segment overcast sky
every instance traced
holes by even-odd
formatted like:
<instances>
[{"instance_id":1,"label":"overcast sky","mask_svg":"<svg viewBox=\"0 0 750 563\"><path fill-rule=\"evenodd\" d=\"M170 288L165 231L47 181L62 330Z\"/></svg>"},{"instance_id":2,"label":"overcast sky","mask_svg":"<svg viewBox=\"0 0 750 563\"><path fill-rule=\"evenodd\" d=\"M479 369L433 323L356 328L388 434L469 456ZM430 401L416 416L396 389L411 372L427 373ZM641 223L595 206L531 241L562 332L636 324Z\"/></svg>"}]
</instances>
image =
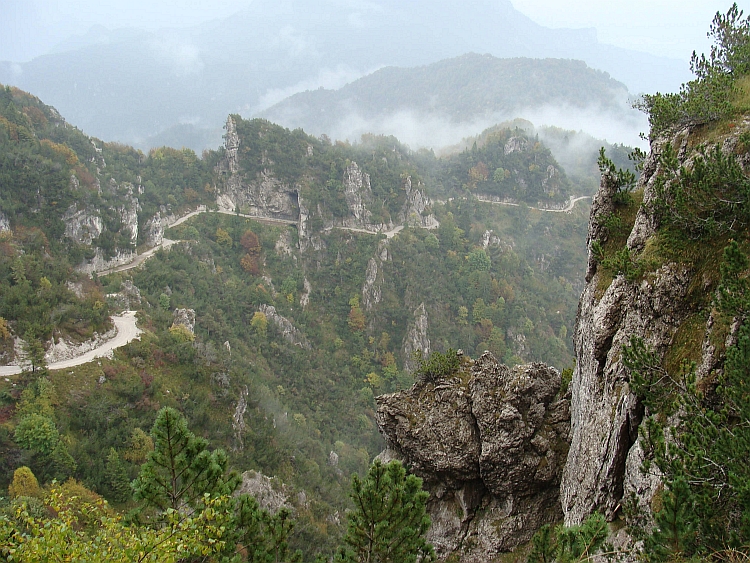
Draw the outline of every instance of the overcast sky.
<instances>
[{"instance_id":1,"label":"overcast sky","mask_svg":"<svg viewBox=\"0 0 750 563\"><path fill-rule=\"evenodd\" d=\"M152 29L188 26L209 20L228 16L248 5L251 0L101 0L0 0L0 60L23 62L46 52L56 44L73 35L83 34L93 25L102 25L111 29L121 27L138 27ZM596 27L600 42L688 60L693 49L707 51L709 44L705 34L716 10L724 12L732 5L728 1L710 0L579 0L571 1L549 0L512 0L513 6L539 24L549 27ZM379 0L338 0L343 6Z\"/></svg>"}]
</instances>

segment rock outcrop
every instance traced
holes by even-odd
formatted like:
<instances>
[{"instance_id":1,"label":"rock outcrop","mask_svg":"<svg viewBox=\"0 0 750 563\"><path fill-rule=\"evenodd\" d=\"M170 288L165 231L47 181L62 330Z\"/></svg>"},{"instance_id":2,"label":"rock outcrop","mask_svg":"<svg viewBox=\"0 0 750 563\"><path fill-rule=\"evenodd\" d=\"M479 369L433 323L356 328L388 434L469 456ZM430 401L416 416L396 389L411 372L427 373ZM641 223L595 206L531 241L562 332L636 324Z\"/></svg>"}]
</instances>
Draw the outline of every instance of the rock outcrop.
<instances>
[{"instance_id":1,"label":"rock outcrop","mask_svg":"<svg viewBox=\"0 0 750 563\"><path fill-rule=\"evenodd\" d=\"M167 214L167 210L165 206L161 206L163 207L152 217L148 220L144 226L144 236L145 244L149 247L153 247L161 245L164 240L164 232L166 228L176 220L173 214Z\"/></svg>"},{"instance_id":2,"label":"rock outcrop","mask_svg":"<svg viewBox=\"0 0 750 563\"><path fill-rule=\"evenodd\" d=\"M428 536L442 558L455 552L462 562L484 562L529 540L539 526L562 518L558 494L559 481L568 449L569 417L569 400L559 397L561 377L557 370L538 364L510 368L500 364L487 352L475 362L465 360L459 373L445 380L418 382L409 390L378 397L377 421L389 447L381 458L402 460L413 472L423 478L430 495L428 507L433 523Z\"/></svg>"},{"instance_id":3,"label":"rock outcrop","mask_svg":"<svg viewBox=\"0 0 750 563\"><path fill-rule=\"evenodd\" d=\"M362 171L359 167L356 162L352 161L346 168L344 172L343 181L345 200L351 217L344 218L344 226L366 228L372 225L372 214L368 208L372 203L372 194L369 174Z\"/></svg>"},{"instance_id":4,"label":"rock outcrop","mask_svg":"<svg viewBox=\"0 0 750 563\"><path fill-rule=\"evenodd\" d=\"M183 326L192 334L194 334L196 313L194 309L178 308L173 311L173 326Z\"/></svg>"},{"instance_id":5,"label":"rock outcrop","mask_svg":"<svg viewBox=\"0 0 750 563\"><path fill-rule=\"evenodd\" d=\"M300 330L295 327L290 320L280 315L273 306L262 304L259 308L260 312L266 315L267 319L278 329L284 339L294 345L299 346L305 349L311 349L310 344Z\"/></svg>"},{"instance_id":6,"label":"rock outcrop","mask_svg":"<svg viewBox=\"0 0 750 563\"><path fill-rule=\"evenodd\" d=\"M398 216L399 224L404 225L408 225L430 229L437 228L439 223L433 214L428 212L429 207L431 203L424 190L424 186L420 183L413 187L411 176L408 176L404 181L404 189L406 193L406 198L402 209Z\"/></svg>"},{"instance_id":7,"label":"rock outcrop","mask_svg":"<svg viewBox=\"0 0 750 563\"><path fill-rule=\"evenodd\" d=\"M216 170L224 180L218 185L217 202L220 209L232 211L239 207L242 211L256 216L297 221L300 216L298 197L300 186L281 181L273 175L270 169L270 162L265 162L268 166L255 175L243 174L238 156L241 140L236 130L236 124L233 116L229 116L225 128L225 157L217 166Z\"/></svg>"},{"instance_id":8,"label":"rock outcrop","mask_svg":"<svg viewBox=\"0 0 750 563\"><path fill-rule=\"evenodd\" d=\"M0 232L5 231L10 231L10 223L7 217L1 212L0 213Z\"/></svg>"},{"instance_id":9,"label":"rock outcrop","mask_svg":"<svg viewBox=\"0 0 750 563\"><path fill-rule=\"evenodd\" d=\"M261 508L273 514L284 508L291 510L294 508L289 501L289 496L284 485L280 483L274 478L270 478L260 473L253 471L247 471L242 474L242 481L236 493L237 494L247 494L254 497L258 502Z\"/></svg>"},{"instance_id":10,"label":"rock outcrop","mask_svg":"<svg viewBox=\"0 0 750 563\"><path fill-rule=\"evenodd\" d=\"M388 249L388 240L380 241L376 255L369 259L362 290L362 306L364 310L370 312L375 306L381 302L382 296L382 286L384 281L383 264L391 259Z\"/></svg>"},{"instance_id":11,"label":"rock outcrop","mask_svg":"<svg viewBox=\"0 0 750 563\"><path fill-rule=\"evenodd\" d=\"M413 372L418 366L413 353L420 351L425 359L430 355L430 341L428 337L428 318L424 303L421 303L419 307L413 313L414 318L413 322L409 324L402 346L404 361L404 367L405 371Z\"/></svg>"},{"instance_id":12,"label":"rock outcrop","mask_svg":"<svg viewBox=\"0 0 750 563\"><path fill-rule=\"evenodd\" d=\"M123 310L137 310L142 304L141 294L139 288L133 284L131 280L126 280L121 283L119 292L112 294L108 294L107 297L116 308Z\"/></svg>"},{"instance_id":13,"label":"rock outcrop","mask_svg":"<svg viewBox=\"0 0 750 563\"><path fill-rule=\"evenodd\" d=\"M94 239L100 236L103 230L103 222L98 213L93 213L86 209L77 209L74 204L66 212L62 218L65 224L65 236L80 244L91 245Z\"/></svg>"},{"instance_id":14,"label":"rock outcrop","mask_svg":"<svg viewBox=\"0 0 750 563\"><path fill-rule=\"evenodd\" d=\"M129 250L117 249L112 257L105 258L104 254L100 248L97 248L94 256L91 260L84 260L75 270L90 275L94 273L106 271L132 262L136 257L136 252Z\"/></svg>"},{"instance_id":15,"label":"rock outcrop","mask_svg":"<svg viewBox=\"0 0 750 563\"><path fill-rule=\"evenodd\" d=\"M134 186L128 183L125 186L127 193L122 206L117 209L125 232L129 232L131 244L135 247L138 241L138 219L139 201L133 194Z\"/></svg>"}]
</instances>

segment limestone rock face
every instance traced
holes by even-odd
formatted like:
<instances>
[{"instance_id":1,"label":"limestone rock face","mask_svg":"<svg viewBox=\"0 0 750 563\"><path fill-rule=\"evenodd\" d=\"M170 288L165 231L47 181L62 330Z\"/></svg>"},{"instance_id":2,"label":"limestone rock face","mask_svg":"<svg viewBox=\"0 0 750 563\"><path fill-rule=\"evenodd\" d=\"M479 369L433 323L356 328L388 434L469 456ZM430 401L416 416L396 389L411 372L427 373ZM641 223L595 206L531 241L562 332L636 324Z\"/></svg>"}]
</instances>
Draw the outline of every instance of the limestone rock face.
<instances>
[{"instance_id":1,"label":"limestone rock face","mask_svg":"<svg viewBox=\"0 0 750 563\"><path fill-rule=\"evenodd\" d=\"M426 214L426 210L432 204L425 194L424 187L421 182L414 186L409 175L404 182L404 187L406 194L406 200L398 218L401 225L410 225L430 229L437 228L440 224L432 213Z\"/></svg>"},{"instance_id":2,"label":"limestone rock face","mask_svg":"<svg viewBox=\"0 0 750 563\"><path fill-rule=\"evenodd\" d=\"M90 260L84 260L76 269L77 271L91 275L96 272L102 272L131 262L135 259L136 255L135 251L129 250L117 249L111 258L105 258L104 254L100 248L97 248L94 257Z\"/></svg>"},{"instance_id":3,"label":"limestone rock face","mask_svg":"<svg viewBox=\"0 0 750 563\"><path fill-rule=\"evenodd\" d=\"M294 326L290 320L278 314L275 307L264 304L259 307L260 312L266 315L269 322L273 323L280 332L283 338L292 344L310 350L311 346L301 331Z\"/></svg>"},{"instance_id":4,"label":"limestone rock face","mask_svg":"<svg viewBox=\"0 0 750 563\"><path fill-rule=\"evenodd\" d=\"M124 280L121 284L119 293L109 294L106 296L111 299L116 307L125 310L134 310L140 307L142 303L140 289L133 284L131 280Z\"/></svg>"},{"instance_id":5,"label":"limestone rock face","mask_svg":"<svg viewBox=\"0 0 750 563\"><path fill-rule=\"evenodd\" d=\"M592 205L588 240L589 256L585 287L580 299L574 339L577 361L571 385L571 446L560 489L561 500L567 525L577 524L596 509L610 519L614 518L623 501L634 493L640 505L648 507L658 484L658 476L645 477L639 472L644 454L638 440L638 430L644 416L644 407L631 391L629 372L622 363L622 349L634 335L638 337L662 359L667 353L679 328L695 311L687 298L690 286L695 283L695 272L685 266L667 262L638 281L629 281L622 275L617 275L607 288L602 287L601 273L592 249L593 241L606 241L605 219L614 211L615 182L606 174ZM627 242L628 248L636 261L659 226L649 211L649 203L655 199L655 179L661 172L660 155L668 140L674 147L681 164L689 165L688 130L678 131L671 139L660 139L653 142L638 185L643 190L643 200ZM708 373L721 362L711 344L712 318L707 316L697 377ZM730 144L725 143L725 150L731 151Z\"/></svg>"},{"instance_id":6,"label":"limestone rock face","mask_svg":"<svg viewBox=\"0 0 750 563\"><path fill-rule=\"evenodd\" d=\"M177 326L183 326L188 329L194 335L195 321L195 309L176 308L173 313L173 324Z\"/></svg>"},{"instance_id":7,"label":"limestone rock face","mask_svg":"<svg viewBox=\"0 0 750 563\"><path fill-rule=\"evenodd\" d=\"M409 390L378 397L376 419L389 447L380 458L402 460L416 474L423 478L431 495L428 505L433 524L428 536L442 558L456 552L462 562L484 562L528 540L540 525L561 519L562 513L558 496L560 479L568 448L569 422L569 401L559 397L561 376L555 369L539 364L510 368L500 364L487 352L479 360L465 362L460 372L450 379L417 383Z\"/></svg>"},{"instance_id":8,"label":"limestone rock face","mask_svg":"<svg viewBox=\"0 0 750 563\"><path fill-rule=\"evenodd\" d=\"M79 210L73 205L67 211L62 218L65 224L65 236L81 244L91 245L93 240L101 235L103 228L103 222L98 213L93 213L86 209Z\"/></svg>"},{"instance_id":9,"label":"limestone rock face","mask_svg":"<svg viewBox=\"0 0 750 563\"><path fill-rule=\"evenodd\" d=\"M269 165L256 175L251 176L242 172L238 156L241 140L238 135L234 118L229 115L225 128L225 158L217 165L216 170L223 179L217 187L217 203L220 209L233 211L238 207L244 211L256 216L297 221L300 217L298 198L299 186L286 183L273 176L270 169L271 162L264 159L264 164Z\"/></svg>"},{"instance_id":10,"label":"limestone rock face","mask_svg":"<svg viewBox=\"0 0 750 563\"><path fill-rule=\"evenodd\" d=\"M145 236L145 242L147 246L152 247L161 245L164 241L164 233L167 228L178 221L179 217L174 214L168 206L162 205L155 215L148 220L144 226ZM196 211L205 211L205 206L198 206Z\"/></svg>"},{"instance_id":11,"label":"limestone rock face","mask_svg":"<svg viewBox=\"0 0 750 563\"><path fill-rule=\"evenodd\" d=\"M121 220L124 229L130 233L130 241L134 247L138 240L138 216L139 202L137 198L133 196L133 188L132 184L127 184L128 195L126 196L123 204L118 210Z\"/></svg>"},{"instance_id":12,"label":"limestone rock face","mask_svg":"<svg viewBox=\"0 0 750 563\"><path fill-rule=\"evenodd\" d=\"M346 203L355 225L360 226L369 225L371 222L371 213L366 206L372 203L372 194L369 174L363 172L359 167L356 162L353 161L346 167L343 178L344 192Z\"/></svg>"},{"instance_id":13,"label":"limestone rock face","mask_svg":"<svg viewBox=\"0 0 750 563\"><path fill-rule=\"evenodd\" d=\"M161 213L157 212L151 219L149 219L145 225L145 232L146 244L151 247L158 246L163 243L164 235L164 226L162 223Z\"/></svg>"},{"instance_id":14,"label":"limestone rock face","mask_svg":"<svg viewBox=\"0 0 750 563\"><path fill-rule=\"evenodd\" d=\"M523 152L527 150L528 146L528 141L521 137L511 137L506 143L504 147L504 154L507 155L511 154L515 152Z\"/></svg>"},{"instance_id":15,"label":"limestone rock face","mask_svg":"<svg viewBox=\"0 0 750 563\"><path fill-rule=\"evenodd\" d=\"M269 170L263 170L254 178L246 178L238 173L231 176L227 179L217 198L217 203L220 208L227 211L234 211L237 206L245 212L255 216L297 221L299 217L298 194L299 186L287 184L273 176Z\"/></svg>"},{"instance_id":16,"label":"limestone rock face","mask_svg":"<svg viewBox=\"0 0 750 563\"><path fill-rule=\"evenodd\" d=\"M407 371L414 371L418 366L412 356L414 352L421 351L425 358L429 356L430 352L430 341L428 337L428 318L424 303L421 303L419 307L414 311L414 320L409 326L402 345L404 360L404 369Z\"/></svg>"},{"instance_id":17,"label":"limestone rock face","mask_svg":"<svg viewBox=\"0 0 750 563\"><path fill-rule=\"evenodd\" d=\"M240 144L240 140L236 130L236 124L234 119L230 114L225 125L226 133L224 137L225 141L225 146L227 157L227 166L230 174L236 174L239 170L238 152Z\"/></svg>"},{"instance_id":18,"label":"limestone rock face","mask_svg":"<svg viewBox=\"0 0 750 563\"><path fill-rule=\"evenodd\" d=\"M390 260L390 255L388 249L388 239L380 241L376 255L369 260L365 276L365 280L362 290L362 306L368 312L381 302L382 296L382 287L384 280L383 263Z\"/></svg>"},{"instance_id":19,"label":"limestone rock face","mask_svg":"<svg viewBox=\"0 0 750 563\"><path fill-rule=\"evenodd\" d=\"M363 306L366 311L371 311L374 305L380 302L382 295L381 289L382 281L382 273L380 270L379 265L374 257L369 260L365 276L365 281L363 285L362 293L363 297L362 302ZM379 283L379 278L381 278Z\"/></svg>"},{"instance_id":20,"label":"limestone rock face","mask_svg":"<svg viewBox=\"0 0 750 563\"><path fill-rule=\"evenodd\" d=\"M0 232L5 231L9 231L10 229L10 223L7 217L1 212L0 213Z\"/></svg>"},{"instance_id":21,"label":"limestone rock face","mask_svg":"<svg viewBox=\"0 0 750 563\"><path fill-rule=\"evenodd\" d=\"M276 480L254 471L247 471L242 474L242 481L237 491L237 494L248 494L252 496L257 500L260 507L273 514L284 508L289 509L293 509L289 501L289 496L283 485L278 484Z\"/></svg>"}]
</instances>

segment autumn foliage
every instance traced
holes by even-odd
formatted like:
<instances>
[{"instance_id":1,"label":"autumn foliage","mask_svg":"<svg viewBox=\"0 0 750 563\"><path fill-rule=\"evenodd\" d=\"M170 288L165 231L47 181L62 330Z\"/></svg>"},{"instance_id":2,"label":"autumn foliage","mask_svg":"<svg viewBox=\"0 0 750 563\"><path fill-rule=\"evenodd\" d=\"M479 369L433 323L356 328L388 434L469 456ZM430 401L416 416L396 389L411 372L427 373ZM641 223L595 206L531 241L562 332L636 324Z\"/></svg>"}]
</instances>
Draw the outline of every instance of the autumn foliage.
<instances>
[{"instance_id":1,"label":"autumn foliage","mask_svg":"<svg viewBox=\"0 0 750 563\"><path fill-rule=\"evenodd\" d=\"M261 249L259 240L256 234L252 230L247 230L242 236L240 240L240 245L246 250L246 254L240 259L240 263L243 270L253 275L260 275L260 265L259 267Z\"/></svg>"}]
</instances>

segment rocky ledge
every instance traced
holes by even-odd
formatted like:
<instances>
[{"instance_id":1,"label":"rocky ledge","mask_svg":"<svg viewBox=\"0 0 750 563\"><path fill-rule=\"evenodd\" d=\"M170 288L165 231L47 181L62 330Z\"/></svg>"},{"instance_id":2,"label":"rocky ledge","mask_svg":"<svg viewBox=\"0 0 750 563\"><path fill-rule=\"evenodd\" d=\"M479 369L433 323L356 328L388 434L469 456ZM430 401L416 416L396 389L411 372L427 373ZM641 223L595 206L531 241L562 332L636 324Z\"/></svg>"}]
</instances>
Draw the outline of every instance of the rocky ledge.
<instances>
[{"instance_id":1,"label":"rocky ledge","mask_svg":"<svg viewBox=\"0 0 750 563\"><path fill-rule=\"evenodd\" d=\"M430 496L428 507L433 523L428 537L442 559L454 553L464 562L484 562L527 541L541 525L563 519L559 498L559 484L568 449L570 424L569 399L561 396L561 375L557 370L540 363L512 368L500 364L487 352L475 362L462 357L462 368L453 376L436 381L420 381L408 390L378 397L377 421L389 447L380 457L387 459L399 459L424 481Z\"/></svg>"}]
</instances>

